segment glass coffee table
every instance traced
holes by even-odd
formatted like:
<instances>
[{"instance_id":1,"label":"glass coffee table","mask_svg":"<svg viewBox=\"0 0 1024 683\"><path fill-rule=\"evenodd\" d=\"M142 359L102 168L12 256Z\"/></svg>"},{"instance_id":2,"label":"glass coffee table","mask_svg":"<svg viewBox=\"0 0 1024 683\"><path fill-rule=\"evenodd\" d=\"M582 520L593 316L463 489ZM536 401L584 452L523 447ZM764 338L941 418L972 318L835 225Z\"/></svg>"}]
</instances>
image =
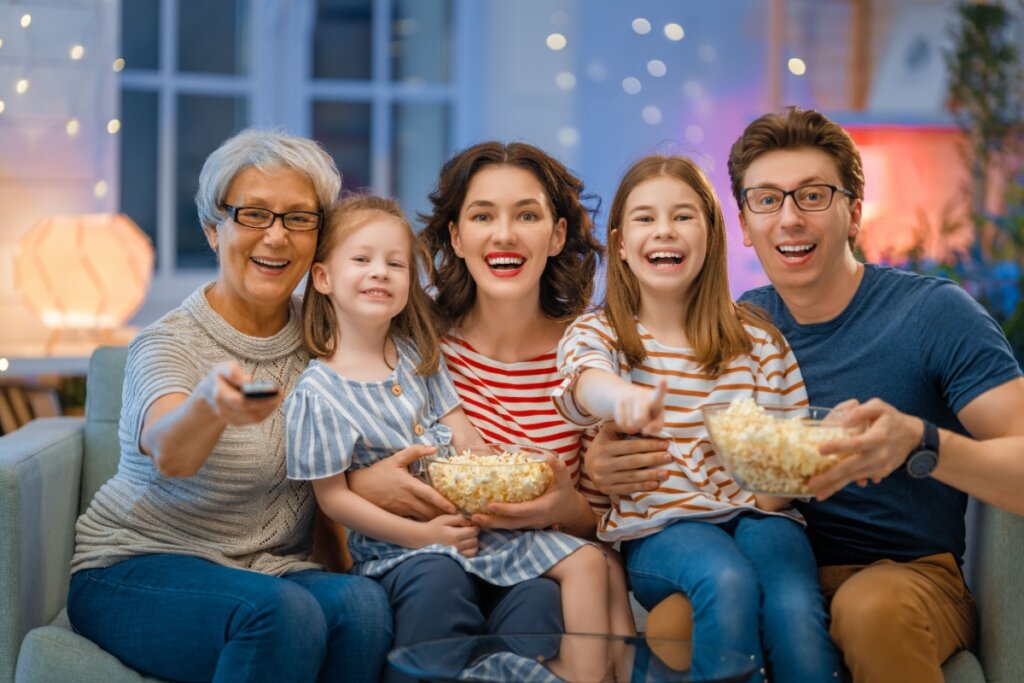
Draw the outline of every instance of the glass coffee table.
<instances>
[{"instance_id":1,"label":"glass coffee table","mask_svg":"<svg viewBox=\"0 0 1024 683\"><path fill-rule=\"evenodd\" d=\"M481 683L506 683L510 681L536 683L712 683L737 683L748 681L756 666L750 657L736 653L692 646L688 641L580 634L524 634L511 636L479 635L434 640L396 648L388 654L389 665L414 678L433 682L458 681Z\"/></svg>"}]
</instances>

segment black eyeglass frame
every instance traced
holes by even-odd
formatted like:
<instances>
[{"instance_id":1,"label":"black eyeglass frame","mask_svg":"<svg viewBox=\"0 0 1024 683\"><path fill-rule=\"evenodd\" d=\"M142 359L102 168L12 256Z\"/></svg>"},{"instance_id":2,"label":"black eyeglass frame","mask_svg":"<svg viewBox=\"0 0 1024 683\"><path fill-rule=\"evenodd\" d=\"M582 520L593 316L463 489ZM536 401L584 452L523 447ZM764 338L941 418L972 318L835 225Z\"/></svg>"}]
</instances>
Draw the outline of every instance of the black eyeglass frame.
<instances>
[{"instance_id":1,"label":"black eyeglass frame","mask_svg":"<svg viewBox=\"0 0 1024 683\"><path fill-rule=\"evenodd\" d=\"M324 215L321 211L316 212L306 211L290 211L279 213L270 210L263 207L241 206L236 206L224 203L223 208L229 212L229 214L233 221L244 227L263 230L271 228L276 220L280 218L283 227L287 230L293 232L312 232L320 229L323 223ZM256 210L265 212L271 215L270 221L266 225L260 226L250 225L238 219L238 213L243 210ZM286 220L287 216L295 214L314 215L317 217L317 223L315 227L309 228L295 228L289 227Z\"/></svg>"},{"instance_id":2,"label":"black eyeglass frame","mask_svg":"<svg viewBox=\"0 0 1024 683\"><path fill-rule=\"evenodd\" d=\"M777 187L765 186L756 186L745 188L741 191L741 197L745 205L755 214L772 214L781 211L787 197L792 197L798 209L808 212L819 212L827 210L831 207L837 192L845 195L852 199L857 198L852 191L834 185L822 183L810 183L786 192ZM755 209L747 198L748 193L755 190L770 190L781 193L782 197L776 208L766 211ZM797 198L796 193L808 188L826 188L830 190L828 203L820 208L805 208Z\"/></svg>"}]
</instances>

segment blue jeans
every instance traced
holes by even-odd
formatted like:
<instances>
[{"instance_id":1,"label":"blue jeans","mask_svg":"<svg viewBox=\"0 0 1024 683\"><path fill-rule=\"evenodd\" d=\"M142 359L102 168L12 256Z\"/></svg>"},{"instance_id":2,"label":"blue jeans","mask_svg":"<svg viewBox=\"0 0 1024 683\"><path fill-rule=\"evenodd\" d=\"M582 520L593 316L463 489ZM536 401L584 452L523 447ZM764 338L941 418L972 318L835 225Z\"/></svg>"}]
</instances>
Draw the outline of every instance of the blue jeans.
<instances>
[{"instance_id":1,"label":"blue jeans","mask_svg":"<svg viewBox=\"0 0 1024 683\"><path fill-rule=\"evenodd\" d=\"M392 639L392 619L386 596L376 582L360 577L309 570L280 577L222 566L190 555L139 555L106 568L83 570L73 574L68 599L68 617L76 630L130 666L149 675L181 681L377 681Z\"/></svg>"},{"instance_id":2,"label":"blue jeans","mask_svg":"<svg viewBox=\"0 0 1024 683\"><path fill-rule=\"evenodd\" d=\"M654 535L621 544L629 579L637 600L648 609L675 592L686 594L693 606L694 646L737 651L753 657L762 671L766 654L773 681L834 681L839 667L839 656L829 636L826 609L819 587L815 559L803 530L798 523L782 517L745 512L722 524L686 520L675 522ZM704 659L697 651L693 663L695 669L713 670L713 663Z\"/></svg>"},{"instance_id":3,"label":"blue jeans","mask_svg":"<svg viewBox=\"0 0 1024 683\"><path fill-rule=\"evenodd\" d=\"M444 555L423 554L409 558L382 576L380 580L388 596L394 615L396 647L429 640L468 635L491 634L510 635L528 633L560 633L564 631L558 583L546 578L532 579L510 587L494 586L468 573L454 560ZM393 683L412 680L389 666L384 680Z\"/></svg>"}]
</instances>

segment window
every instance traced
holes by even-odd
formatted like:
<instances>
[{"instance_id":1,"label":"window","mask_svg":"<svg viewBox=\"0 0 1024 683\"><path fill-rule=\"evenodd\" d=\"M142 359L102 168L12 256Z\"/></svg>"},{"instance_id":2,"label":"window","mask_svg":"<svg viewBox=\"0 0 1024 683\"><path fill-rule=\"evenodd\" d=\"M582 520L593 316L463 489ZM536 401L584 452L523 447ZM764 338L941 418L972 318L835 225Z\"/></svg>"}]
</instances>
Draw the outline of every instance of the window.
<instances>
[{"instance_id":1,"label":"window","mask_svg":"<svg viewBox=\"0 0 1024 683\"><path fill-rule=\"evenodd\" d=\"M197 220L193 198L200 168L208 154L226 138L247 126L276 127L320 140L339 165L346 189L367 188L397 197L411 217L428 207L427 195L443 162L453 151L452 128L457 101L453 78L454 15L462 0L320 0L298 3L287 0L134 0L121 3L122 28L121 119L120 187L121 207L152 237L157 253L157 268L150 297L158 311L174 306L196 284L211 277L215 262Z\"/></svg>"}]
</instances>

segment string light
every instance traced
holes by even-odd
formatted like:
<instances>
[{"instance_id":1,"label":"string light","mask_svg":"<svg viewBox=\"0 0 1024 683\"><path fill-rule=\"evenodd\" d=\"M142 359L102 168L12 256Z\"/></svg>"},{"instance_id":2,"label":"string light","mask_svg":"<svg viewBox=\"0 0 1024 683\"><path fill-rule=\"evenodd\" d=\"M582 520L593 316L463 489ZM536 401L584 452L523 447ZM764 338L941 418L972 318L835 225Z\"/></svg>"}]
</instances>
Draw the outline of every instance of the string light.
<instances>
[{"instance_id":1,"label":"string light","mask_svg":"<svg viewBox=\"0 0 1024 683\"><path fill-rule=\"evenodd\" d=\"M561 144L566 147L571 147L576 146L579 142L579 133L577 129L568 125L559 129L556 136Z\"/></svg>"},{"instance_id":2,"label":"string light","mask_svg":"<svg viewBox=\"0 0 1024 683\"><path fill-rule=\"evenodd\" d=\"M119 72L123 70L125 66L125 59L119 58L114 60L112 64L112 68L114 72Z\"/></svg>"},{"instance_id":3,"label":"string light","mask_svg":"<svg viewBox=\"0 0 1024 683\"><path fill-rule=\"evenodd\" d=\"M31 25L32 19L31 15L26 13L22 16L20 20L20 24L22 28L27 28Z\"/></svg>"},{"instance_id":4,"label":"string light","mask_svg":"<svg viewBox=\"0 0 1024 683\"><path fill-rule=\"evenodd\" d=\"M634 95L640 92L642 88L641 82L636 77L627 77L622 82L622 88L627 94Z\"/></svg>"},{"instance_id":5,"label":"string light","mask_svg":"<svg viewBox=\"0 0 1024 683\"><path fill-rule=\"evenodd\" d=\"M15 89L18 94L24 94L29 88L30 84L28 79L22 78L24 79L19 79L16 83Z\"/></svg>"},{"instance_id":6,"label":"string light","mask_svg":"<svg viewBox=\"0 0 1024 683\"><path fill-rule=\"evenodd\" d=\"M98 198L102 198L107 194L108 188L106 181L100 180L94 186L94 195Z\"/></svg>"},{"instance_id":7,"label":"string light","mask_svg":"<svg viewBox=\"0 0 1024 683\"><path fill-rule=\"evenodd\" d=\"M80 60L84 56L85 48L81 45L74 45L70 50L70 58L73 60Z\"/></svg>"},{"instance_id":8,"label":"string light","mask_svg":"<svg viewBox=\"0 0 1024 683\"><path fill-rule=\"evenodd\" d=\"M679 24L675 23L670 23L665 25L664 30L664 34L669 40L676 41L682 40L685 34L683 27Z\"/></svg>"},{"instance_id":9,"label":"string light","mask_svg":"<svg viewBox=\"0 0 1024 683\"><path fill-rule=\"evenodd\" d=\"M571 90L576 86L577 82L575 75L570 72L561 72L556 75L555 80L557 87L563 90Z\"/></svg>"},{"instance_id":10,"label":"string light","mask_svg":"<svg viewBox=\"0 0 1024 683\"><path fill-rule=\"evenodd\" d=\"M658 107L651 105L644 107L642 111L642 117L645 122L650 125L655 125L661 122L662 118L662 112Z\"/></svg>"},{"instance_id":11,"label":"string light","mask_svg":"<svg viewBox=\"0 0 1024 683\"><path fill-rule=\"evenodd\" d=\"M3 100L0 100L0 114L2 114L5 110L6 106Z\"/></svg>"},{"instance_id":12,"label":"string light","mask_svg":"<svg viewBox=\"0 0 1024 683\"><path fill-rule=\"evenodd\" d=\"M66 133L70 136L75 136L79 132L80 128L80 123L77 119L73 118L67 122L65 127Z\"/></svg>"},{"instance_id":13,"label":"string light","mask_svg":"<svg viewBox=\"0 0 1024 683\"><path fill-rule=\"evenodd\" d=\"M661 77L665 75L667 71L667 68L664 62L660 60L655 59L649 61L647 64L647 70L650 75L656 77Z\"/></svg>"},{"instance_id":14,"label":"string light","mask_svg":"<svg viewBox=\"0 0 1024 683\"><path fill-rule=\"evenodd\" d=\"M3 46L3 42L4 43L3 39L0 39L0 48L4 47Z\"/></svg>"},{"instance_id":15,"label":"string light","mask_svg":"<svg viewBox=\"0 0 1024 683\"><path fill-rule=\"evenodd\" d=\"M802 59L794 57L788 60L788 64L787 65L790 72L794 75L800 76L806 74L806 64Z\"/></svg>"},{"instance_id":16,"label":"string light","mask_svg":"<svg viewBox=\"0 0 1024 683\"><path fill-rule=\"evenodd\" d=\"M567 45L567 41L564 35L560 33L552 33L547 37L546 42L547 47L554 51L562 50Z\"/></svg>"},{"instance_id":17,"label":"string light","mask_svg":"<svg viewBox=\"0 0 1024 683\"><path fill-rule=\"evenodd\" d=\"M7 358L0 358L0 372L6 372L9 367L9 362Z\"/></svg>"},{"instance_id":18,"label":"string light","mask_svg":"<svg viewBox=\"0 0 1024 683\"><path fill-rule=\"evenodd\" d=\"M112 134L116 134L120 130L121 124L119 120L115 118L110 120L107 125L107 129L108 133Z\"/></svg>"},{"instance_id":19,"label":"string light","mask_svg":"<svg viewBox=\"0 0 1024 683\"><path fill-rule=\"evenodd\" d=\"M650 32L651 28L650 22L646 18L638 17L631 22L632 29L639 35L645 35Z\"/></svg>"}]
</instances>

